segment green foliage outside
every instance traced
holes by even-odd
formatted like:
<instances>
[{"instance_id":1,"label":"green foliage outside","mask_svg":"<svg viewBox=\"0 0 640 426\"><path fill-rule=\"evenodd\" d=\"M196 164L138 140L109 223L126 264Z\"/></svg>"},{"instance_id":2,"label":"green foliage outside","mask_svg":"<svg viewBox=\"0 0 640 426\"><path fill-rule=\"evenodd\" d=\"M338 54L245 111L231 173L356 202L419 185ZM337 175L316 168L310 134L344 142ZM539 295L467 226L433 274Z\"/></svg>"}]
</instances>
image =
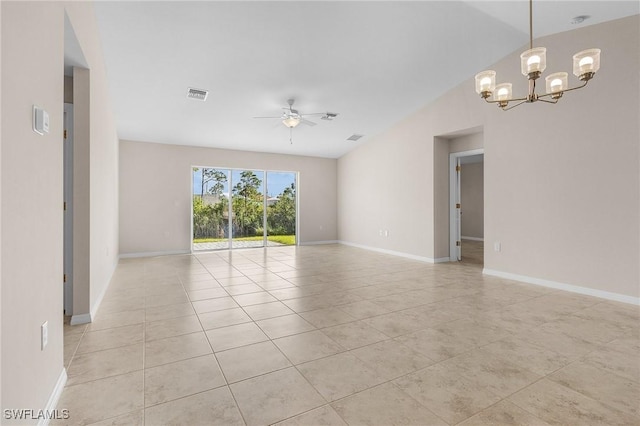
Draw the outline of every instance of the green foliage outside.
<instances>
[{"instance_id":1,"label":"green foliage outside","mask_svg":"<svg viewBox=\"0 0 640 426\"><path fill-rule=\"evenodd\" d=\"M217 204L205 204L200 196L195 195L193 198L193 217L194 225L193 230L194 234L193 237L195 238L218 237L216 238L224 237L225 233L225 223L224 214L228 209L228 200L225 196Z\"/></svg>"},{"instance_id":2,"label":"green foliage outside","mask_svg":"<svg viewBox=\"0 0 640 426\"><path fill-rule=\"evenodd\" d=\"M286 245L295 245L295 235L269 235L267 238L268 241L274 242ZM227 238L200 238L198 239L194 239L193 243L207 243L224 242L228 241ZM264 236L255 236L253 237L248 237L234 238L234 241L262 241Z\"/></svg>"},{"instance_id":3,"label":"green foliage outside","mask_svg":"<svg viewBox=\"0 0 640 426\"><path fill-rule=\"evenodd\" d=\"M259 189L262 182L252 171L243 171L240 177L240 181L232 188L232 208L234 216L234 223L233 233L234 237L256 236L259 228L262 228L263 216L263 196Z\"/></svg>"},{"instance_id":4,"label":"green foliage outside","mask_svg":"<svg viewBox=\"0 0 640 426\"><path fill-rule=\"evenodd\" d=\"M227 175L219 170L194 168L193 173L201 172L202 186L199 193L193 195L193 238L195 243L206 242L224 241L229 235L229 222L228 218L229 200L223 193L227 179ZM263 234L264 199L260 189L262 182L252 171L243 171L238 182L231 190L231 199L233 216L232 221L234 240L262 240ZM268 240L288 244L295 244L295 196L295 186L293 182L289 187L285 188L276 201L267 207L267 226ZM205 195L212 195L215 202L205 202Z\"/></svg>"},{"instance_id":5,"label":"green foliage outside","mask_svg":"<svg viewBox=\"0 0 640 426\"><path fill-rule=\"evenodd\" d=\"M296 217L295 212L295 185L292 183L289 187L285 188L278 198L278 201L267 207L267 220L268 234L283 235L295 234Z\"/></svg>"}]
</instances>

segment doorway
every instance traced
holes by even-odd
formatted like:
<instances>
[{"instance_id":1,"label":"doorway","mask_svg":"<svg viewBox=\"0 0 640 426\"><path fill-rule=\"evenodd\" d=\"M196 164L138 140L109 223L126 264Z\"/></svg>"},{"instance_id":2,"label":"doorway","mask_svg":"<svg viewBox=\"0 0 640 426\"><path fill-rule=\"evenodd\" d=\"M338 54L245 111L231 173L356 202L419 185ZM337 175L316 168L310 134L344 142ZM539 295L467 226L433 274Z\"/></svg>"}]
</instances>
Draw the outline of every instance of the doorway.
<instances>
[{"instance_id":1,"label":"doorway","mask_svg":"<svg viewBox=\"0 0 640 426\"><path fill-rule=\"evenodd\" d=\"M450 185L450 260L459 261L472 264L483 264L484 254L484 149L476 149L468 151L451 153L449 157Z\"/></svg>"},{"instance_id":2,"label":"doorway","mask_svg":"<svg viewBox=\"0 0 640 426\"><path fill-rule=\"evenodd\" d=\"M297 172L232 169L209 167L192 167L192 251L198 251L292 245L297 244Z\"/></svg>"}]
</instances>

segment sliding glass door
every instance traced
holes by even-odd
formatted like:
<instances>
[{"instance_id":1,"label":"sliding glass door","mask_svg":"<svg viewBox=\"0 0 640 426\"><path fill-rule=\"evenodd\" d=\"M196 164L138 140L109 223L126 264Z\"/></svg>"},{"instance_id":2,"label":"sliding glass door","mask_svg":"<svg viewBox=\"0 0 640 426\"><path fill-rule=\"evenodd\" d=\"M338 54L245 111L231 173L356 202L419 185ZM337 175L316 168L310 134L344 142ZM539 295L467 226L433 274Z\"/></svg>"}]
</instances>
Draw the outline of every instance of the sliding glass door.
<instances>
[{"instance_id":1,"label":"sliding glass door","mask_svg":"<svg viewBox=\"0 0 640 426\"><path fill-rule=\"evenodd\" d=\"M231 172L232 180L232 198L231 213L232 221L231 244L232 248L264 247L264 238L264 206L265 202L264 191L264 171L240 170L234 170Z\"/></svg>"},{"instance_id":2,"label":"sliding glass door","mask_svg":"<svg viewBox=\"0 0 640 426\"><path fill-rule=\"evenodd\" d=\"M296 213L297 209L296 196L296 173L290 172L267 172L267 212L266 216L267 226L267 240L269 245L296 245L297 216Z\"/></svg>"},{"instance_id":3,"label":"sliding glass door","mask_svg":"<svg viewBox=\"0 0 640 426\"><path fill-rule=\"evenodd\" d=\"M279 172L252 170L238 170L207 167L192 167L193 188L192 221L193 230L192 241L194 250L205 250L247 248L270 246L292 245L296 244L297 217L297 195L296 182L297 172Z\"/></svg>"}]
</instances>

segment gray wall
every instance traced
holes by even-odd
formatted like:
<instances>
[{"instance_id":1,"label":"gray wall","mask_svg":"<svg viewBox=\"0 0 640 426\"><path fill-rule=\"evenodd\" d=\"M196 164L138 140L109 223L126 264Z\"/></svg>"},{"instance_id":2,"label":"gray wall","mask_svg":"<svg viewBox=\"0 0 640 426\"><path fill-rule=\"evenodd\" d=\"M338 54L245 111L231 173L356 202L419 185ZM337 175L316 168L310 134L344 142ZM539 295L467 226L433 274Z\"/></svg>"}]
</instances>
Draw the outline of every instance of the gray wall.
<instances>
[{"instance_id":1,"label":"gray wall","mask_svg":"<svg viewBox=\"0 0 640 426\"><path fill-rule=\"evenodd\" d=\"M189 251L191 247L192 166L197 166L278 171L299 171L298 189L299 205L299 226L298 235L300 244L329 241L335 241L337 237L336 174L337 160L330 159L205 148L127 141L120 142L120 254L155 253Z\"/></svg>"}]
</instances>

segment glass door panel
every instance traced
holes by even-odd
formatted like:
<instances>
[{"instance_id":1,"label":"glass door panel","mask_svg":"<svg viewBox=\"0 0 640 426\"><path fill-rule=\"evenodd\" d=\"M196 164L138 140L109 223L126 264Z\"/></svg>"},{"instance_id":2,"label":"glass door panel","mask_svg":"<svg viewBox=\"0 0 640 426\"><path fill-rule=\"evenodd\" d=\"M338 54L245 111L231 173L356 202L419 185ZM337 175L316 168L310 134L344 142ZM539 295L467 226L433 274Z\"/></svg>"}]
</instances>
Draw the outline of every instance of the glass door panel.
<instances>
[{"instance_id":1,"label":"glass door panel","mask_svg":"<svg viewBox=\"0 0 640 426\"><path fill-rule=\"evenodd\" d=\"M193 181L193 250L229 249L229 182L230 174L229 170L199 167L194 167L192 171Z\"/></svg>"},{"instance_id":2,"label":"glass door panel","mask_svg":"<svg viewBox=\"0 0 640 426\"><path fill-rule=\"evenodd\" d=\"M290 245L296 245L296 173L292 172L267 172L267 242L269 246Z\"/></svg>"},{"instance_id":3,"label":"glass door panel","mask_svg":"<svg viewBox=\"0 0 640 426\"><path fill-rule=\"evenodd\" d=\"M264 197L264 172L251 170L233 170L231 173L232 213L231 248L264 247L264 206L265 202Z\"/></svg>"}]
</instances>

